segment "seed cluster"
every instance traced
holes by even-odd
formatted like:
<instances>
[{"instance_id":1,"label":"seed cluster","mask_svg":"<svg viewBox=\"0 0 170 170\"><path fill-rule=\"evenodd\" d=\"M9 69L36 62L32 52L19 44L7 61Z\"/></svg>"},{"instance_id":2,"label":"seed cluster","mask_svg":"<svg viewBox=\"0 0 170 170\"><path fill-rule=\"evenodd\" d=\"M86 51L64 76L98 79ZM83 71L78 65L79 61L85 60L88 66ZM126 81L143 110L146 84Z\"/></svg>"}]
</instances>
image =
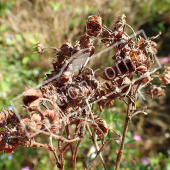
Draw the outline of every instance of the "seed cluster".
<instances>
[{"instance_id":1,"label":"seed cluster","mask_svg":"<svg viewBox=\"0 0 170 170\"><path fill-rule=\"evenodd\" d=\"M156 44L153 40L157 37L152 37L146 40L142 37L138 37L131 38L125 31L127 26L126 21L126 17L124 14L118 17L114 24L113 30L102 25L102 19L99 15L89 16L86 25L86 33L73 45L69 42L62 45L59 49L51 47L56 53L52 60L53 70L50 74L47 74L43 85L37 90L33 88L27 88L23 94L23 106L28 111L29 115L23 118L19 117L12 111L4 108L0 114L0 128L4 129L0 134L0 151L4 151L8 154L12 154L18 146L29 147L43 147L48 149L57 155L59 151L61 161L56 158L57 166L63 170L64 164L62 161L62 156L65 150L69 147L73 150L71 143L78 142L73 159L75 163L79 146L79 144L85 136L85 132L88 130L91 136L91 138L97 149L99 151L97 139L101 140L101 147L99 154L105 146L105 141L109 128L106 122L102 117L102 111L105 107L111 107L115 100L119 99L124 101L128 105L125 98L129 99L135 103L137 99L133 89L136 87L136 92L148 84L152 85L152 74L156 73L152 66L154 59L154 54L156 51ZM95 76L95 72L90 68L85 67L87 62L95 52L95 45L96 39L100 39L102 44L107 48L115 51L115 55L110 57L115 61L112 66L105 68L101 77L103 81L99 81ZM170 70L167 66L165 73L157 75L164 85L170 83ZM50 141L50 145L41 144L37 144L36 139L36 135L45 135L49 137ZM150 90L151 95L164 95L162 87L153 86ZM84 66L78 65L78 72L75 71L75 61L80 59L83 55L86 59ZM42 54L46 48L40 43L35 47L38 53ZM92 110L92 106L95 102L98 104L101 114L99 115ZM51 138L58 140L58 151L54 149ZM75 125L73 136L70 137L70 129L68 125ZM61 147L61 142L66 142L65 146Z\"/></svg>"}]
</instances>

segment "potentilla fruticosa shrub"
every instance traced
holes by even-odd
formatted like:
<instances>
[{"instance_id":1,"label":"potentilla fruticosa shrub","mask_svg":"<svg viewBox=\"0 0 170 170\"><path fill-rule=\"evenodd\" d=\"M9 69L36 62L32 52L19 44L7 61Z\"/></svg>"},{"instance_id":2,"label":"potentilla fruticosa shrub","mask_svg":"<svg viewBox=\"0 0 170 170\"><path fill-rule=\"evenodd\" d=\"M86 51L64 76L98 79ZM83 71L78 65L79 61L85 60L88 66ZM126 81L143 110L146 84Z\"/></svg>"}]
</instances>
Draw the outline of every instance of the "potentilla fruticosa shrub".
<instances>
[{"instance_id":1,"label":"potentilla fruticosa shrub","mask_svg":"<svg viewBox=\"0 0 170 170\"><path fill-rule=\"evenodd\" d=\"M152 97L155 95L160 96L164 94L163 85L170 84L170 67L165 67L165 73L159 73L157 68L153 68L154 60L154 54L157 52L154 40L157 36L146 39L137 37L134 32L134 37L130 37L125 31L127 26L131 28L126 22L126 16L123 14L116 19L113 30L102 24L102 19L98 14L93 16L89 16L86 23L86 33L73 45L69 42L62 45L59 49L54 47L44 47L40 42L36 47L37 52L42 54L45 49L51 48L55 51L55 55L52 60L53 70L51 74L47 74L45 80L42 84L39 89L29 87L22 93L23 109L29 113L26 117L18 116L14 111L7 109L3 109L0 113L0 150L7 154L11 154L15 152L18 147L42 147L52 152L58 168L64 170L65 152L71 150L73 170L76 170L76 161L79 149L87 131L96 149L96 155L89 165L85 167L86 170L90 168L98 156L105 170L107 165L102 157L102 153L108 141L119 139L121 140L120 148L117 154L117 160L115 160L116 170L119 169L121 158L123 152L126 135L129 123L134 115L141 113L146 114L146 108L139 110L136 109L136 102L138 98L138 94L142 88L148 87L147 91ZM127 106L127 110L123 134L117 134L117 138L105 139L109 130L109 126L102 117L103 110L107 107L111 107L115 100L122 100ZM88 60L95 56L95 49L96 45L94 43L96 39L100 40L102 44L103 50L114 50L115 54L111 57L115 63L111 66L106 68L100 78L100 82L97 78L94 70L86 67ZM42 137L46 136L49 140L49 144L41 143L36 140L37 136ZM97 103L101 114L99 115L92 110L93 103ZM157 79L163 84L158 86L151 83ZM54 147L53 142L55 139L59 144ZM84 58L84 64L81 63L81 58Z\"/></svg>"}]
</instances>

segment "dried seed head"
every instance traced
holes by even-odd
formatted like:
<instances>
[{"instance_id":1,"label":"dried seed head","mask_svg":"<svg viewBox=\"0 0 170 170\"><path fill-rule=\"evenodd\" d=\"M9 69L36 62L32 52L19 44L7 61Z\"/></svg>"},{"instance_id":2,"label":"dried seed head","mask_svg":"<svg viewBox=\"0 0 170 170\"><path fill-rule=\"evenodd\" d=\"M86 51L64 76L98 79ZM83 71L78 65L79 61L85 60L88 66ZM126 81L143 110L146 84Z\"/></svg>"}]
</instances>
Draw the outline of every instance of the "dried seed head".
<instances>
[{"instance_id":1,"label":"dried seed head","mask_svg":"<svg viewBox=\"0 0 170 170\"><path fill-rule=\"evenodd\" d=\"M23 95L23 102L26 107L28 107L29 112L30 111L32 111L36 110L40 103L40 99L38 99L42 97L42 94L40 90L35 90L34 88L30 88L24 92Z\"/></svg>"},{"instance_id":2,"label":"dried seed head","mask_svg":"<svg viewBox=\"0 0 170 170\"><path fill-rule=\"evenodd\" d=\"M40 123L41 119L41 116L38 114L34 114L31 116L31 120L35 122L36 123Z\"/></svg>"},{"instance_id":3,"label":"dried seed head","mask_svg":"<svg viewBox=\"0 0 170 170\"><path fill-rule=\"evenodd\" d=\"M96 16L90 16L88 17L88 21L86 23L86 31L89 36L91 36L98 37L101 32L102 28L102 20L100 16L98 15Z\"/></svg>"},{"instance_id":4,"label":"dried seed head","mask_svg":"<svg viewBox=\"0 0 170 170\"><path fill-rule=\"evenodd\" d=\"M16 149L17 148L11 145L8 145L7 149L6 147L4 151L7 155L10 155L14 153Z\"/></svg>"},{"instance_id":5,"label":"dried seed head","mask_svg":"<svg viewBox=\"0 0 170 170\"><path fill-rule=\"evenodd\" d=\"M6 143L5 147L4 152L9 155L15 152L16 148L20 145L19 140L16 136L16 138L11 138L9 137L14 135L12 133L11 135L8 131L8 134L7 132L5 137L4 135L4 139Z\"/></svg>"},{"instance_id":6,"label":"dried seed head","mask_svg":"<svg viewBox=\"0 0 170 170\"><path fill-rule=\"evenodd\" d=\"M170 84L170 67L166 67L164 73L160 76L160 80L161 80L163 84Z\"/></svg>"},{"instance_id":7,"label":"dried seed head","mask_svg":"<svg viewBox=\"0 0 170 170\"><path fill-rule=\"evenodd\" d=\"M42 54L44 50L44 46L40 43L39 44L38 43L36 47L35 45L37 53Z\"/></svg>"},{"instance_id":8,"label":"dried seed head","mask_svg":"<svg viewBox=\"0 0 170 170\"><path fill-rule=\"evenodd\" d=\"M146 73L147 71L147 70L146 66L142 65L138 67L137 66L136 71L143 73Z\"/></svg>"},{"instance_id":9,"label":"dried seed head","mask_svg":"<svg viewBox=\"0 0 170 170\"><path fill-rule=\"evenodd\" d=\"M72 79L70 78L74 75L72 74L74 73L67 71L63 73L60 77L59 81L60 85L63 85L70 80Z\"/></svg>"},{"instance_id":10,"label":"dried seed head","mask_svg":"<svg viewBox=\"0 0 170 170\"><path fill-rule=\"evenodd\" d=\"M43 121L45 126L45 130L47 127L51 132L55 133L58 132L59 128L60 130L61 124L59 120L59 113L55 112L57 111L51 110L46 110L44 113L44 119Z\"/></svg>"},{"instance_id":11,"label":"dried seed head","mask_svg":"<svg viewBox=\"0 0 170 170\"><path fill-rule=\"evenodd\" d=\"M71 56L71 52L73 51L73 47L72 47L71 43L67 42L67 43L62 45L60 48L63 55L69 57Z\"/></svg>"},{"instance_id":12,"label":"dried seed head","mask_svg":"<svg viewBox=\"0 0 170 170\"><path fill-rule=\"evenodd\" d=\"M25 119L21 119L21 122L17 124L17 129L18 133L24 136L26 134L25 129L26 124L29 122L29 118L23 118Z\"/></svg>"},{"instance_id":13,"label":"dried seed head","mask_svg":"<svg viewBox=\"0 0 170 170\"><path fill-rule=\"evenodd\" d=\"M19 122L19 121L16 115L12 110L4 109L3 109L1 113L0 111L0 127L4 127L6 125L10 124L14 126Z\"/></svg>"},{"instance_id":14,"label":"dried seed head","mask_svg":"<svg viewBox=\"0 0 170 170\"><path fill-rule=\"evenodd\" d=\"M161 87L159 85L159 87L155 85L153 86L152 87L149 92L150 92L150 93L153 99L153 96L160 96L165 95L165 90Z\"/></svg>"},{"instance_id":15,"label":"dried seed head","mask_svg":"<svg viewBox=\"0 0 170 170\"><path fill-rule=\"evenodd\" d=\"M6 135L4 131L1 131L0 134L0 151L3 151L4 150L6 146L5 137Z\"/></svg>"},{"instance_id":16,"label":"dried seed head","mask_svg":"<svg viewBox=\"0 0 170 170\"><path fill-rule=\"evenodd\" d=\"M102 139L107 135L108 131L108 126L106 122L103 118L98 118L96 121L96 122L98 126L99 127L94 127L94 129L96 132L96 133L100 139ZM102 130L102 134L101 132Z\"/></svg>"},{"instance_id":17,"label":"dried seed head","mask_svg":"<svg viewBox=\"0 0 170 170\"><path fill-rule=\"evenodd\" d=\"M82 75L84 79L84 76L89 75L94 75L94 73L92 69L90 68L86 68L82 71Z\"/></svg>"},{"instance_id":18,"label":"dried seed head","mask_svg":"<svg viewBox=\"0 0 170 170\"><path fill-rule=\"evenodd\" d=\"M122 16L121 14L115 22L114 27L114 31L118 31L119 33L119 31L123 32L125 28L126 21L126 17L125 14L122 14Z\"/></svg>"}]
</instances>

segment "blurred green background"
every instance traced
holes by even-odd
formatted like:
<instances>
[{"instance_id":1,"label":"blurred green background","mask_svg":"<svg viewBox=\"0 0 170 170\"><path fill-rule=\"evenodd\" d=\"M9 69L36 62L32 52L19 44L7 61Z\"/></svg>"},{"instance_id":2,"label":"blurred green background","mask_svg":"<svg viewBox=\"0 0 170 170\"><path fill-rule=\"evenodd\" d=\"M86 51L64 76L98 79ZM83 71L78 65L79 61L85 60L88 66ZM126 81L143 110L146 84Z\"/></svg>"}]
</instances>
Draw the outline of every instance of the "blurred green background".
<instances>
[{"instance_id":1,"label":"blurred green background","mask_svg":"<svg viewBox=\"0 0 170 170\"><path fill-rule=\"evenodd\" d=\"M85 31L85 23L88 16L93 14L100 13L104 24L111 28L117 16L123 13L127 16L127 23L133 27L135 31L143 29L148 37L159 34L157 33L162 30L162 35L156 39L158 50L158 55L160 62L166 58L167 65L169 61L170 45L170 0L120 0L92 0L36 0L0 0L0 109L5 108L13 109L9 101L23 92L26 86L35 86L43 81L45 73L49 72L52 68L51 59L56 54L51 50L46 50L43 55L36 55L34 46L40 42L46 47L55 47L59 48L64 42L68 41L75 42ZM139 101L138 106L147 105L149 116L138 115L132 120L127 137L126 144L121 165L121 170L147 170L152 169L159 170L170 170L170 110L170 88L166 87L166 96L159 98L149 99L146 101ZM7 170L30 170L46 170L57 169L52 154L40 149L19 148L15 153L9 156L0 152L0 169ZM104 117L110 126L122 134L125 115L125 107L122 107L122 102L116 101L111 109L105 110ZM93 151L93 145L87 137L81 146L78 159L77 168L83 170L84 165L89 163L94 155ZM103 154L108 170L113 170L114 163L116 159L116 153L119 147L119 142L111 141L107 146ZM91 61L90 65L95 68L103 68L109 64L111 60L111 56L102 56L100 60ZM91 170L102 170L101 159L97 159ZM71 170L71 162L70 151L66 155L66 169ZM112 137L113 133L110 131L107 137Z\"/></svg>"}]
</instances>

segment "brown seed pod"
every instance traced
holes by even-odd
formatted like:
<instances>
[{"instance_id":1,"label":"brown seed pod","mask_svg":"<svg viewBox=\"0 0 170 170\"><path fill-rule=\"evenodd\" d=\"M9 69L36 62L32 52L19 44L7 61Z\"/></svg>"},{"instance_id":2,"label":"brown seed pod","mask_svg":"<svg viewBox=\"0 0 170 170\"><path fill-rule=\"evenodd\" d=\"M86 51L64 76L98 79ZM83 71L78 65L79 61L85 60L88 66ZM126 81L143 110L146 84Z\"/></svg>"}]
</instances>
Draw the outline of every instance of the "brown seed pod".
<instances>
[{"instance_id":1,"label":"brown seed pod","mask_svg":"<svg viewBox=\"0 0 170 170\"><path fill-rule=\"evenodd\" d=\"M122 38L122 32L120 31L114 31L113 33L113 37L116 39L118 39ZM120 48L120 47L119 46L119 48Z\"/></svg>"},{"instance_id":2,"label":"brown seed pod","mask_svg":"<svg viewBox=\"0 0 170 170\"><path fill-rule=\"evenodd\" d=\"M28 137L30 137L34 135L36 135L36 133L40 130L42 126L40 122L39 124L40 118L38 115L39 114L36 114L32 116L32 119L27 118L21 119L21 122L17 124L17 131L18 131L20 135Z\"/></svg>"},{"instance_id":3,"label":"brown seed pod","mask_svg":"<svg viewBox=\"0 0 170 170\"><path fill-rule=\"evenodd\" d=\"M137 73L138 72L145 73L147 72L147 70L146 66L142 65L136 68Z\"/></svg>"},{"instance_id":4,"label":"brown seed pod","mask_svg":"<svg viewBox=\"0 0 170 170\"><path fill-rule=\"evenodd\" d=\"M23 101L24 105L28 108L29 111L35 111L39 105L40 103L40 99L38 99L42 97L42 94L40 90L35 90L34 88L30 88L24 92L23 95Z\"/></svg>"},{"instance_id":5,"label":"brown seed pod","mask_svg":"<svg viewBox=\"0 0 170 170\"><path fill-rule=\"evenodd\" d=\"M20 145L19 140L16 136L16 138L10 138L10 136L14 135L9 133L8 135L6 132L6 135L4 139L6 143L4 150L5 153L9 155L10 155L15 152L16 148Z\"/></svg>"},{"instance_id":6,"label":"brown seed pod","mask_svg":"<svg viewBox=\"0 0 170 170\"><path fill-rule=\"evenodd\" d=\"M56 88L53 84L49 83L48 85L41 87L41 91L43 95L44 98L46 98L50 99L51 95L57 94L56 93Z\"/></svg>"},{"instance_id":7,"label":"brown seed pod","mask_svg":"<svg viewBox=\"0 0 170 170\"><path fill-rule=\"evenodd\" d=\"M129 74L133 73L136 69L134 64L130 58L125 58L125 59L119 62L118 62L111 67L106 68L102 78L106 80L110 80L110 81L115 79L117 77L121 76L125 74Z\"/></svg>"},{"instance_id":8,"label":"brown seed pod","mask_svg":"<svg viewBox=\"0 0 170 170\"><path fill-rule=\"evenodd\" d=\"M71 43L67 42L66 44L63 44L60 48L62 54L67 57L71 57L71 52L73 51L73 47L72 47Z\"/></svg>"},{"instance_id":9,"label":"brown seed pod","mask_svg":"<svg viewBox=\"0 0 170 170\"><path fill-rule=\"evenodd\" d=\"M40 103L40 99L39 98L31 102L27 108L30 112L32 111L36 111Z\"/></svg>"},{"instance_id":10,"label":"brown seed pod","mask_svg":"<svg viewBox=\"0 0 170 170\"><path fill-rule=\"evenodd\" d=\"M69 101L67 96L63 93L60 91L60 92L56 94L56 102L59 107L63 109L65 109L68 105L69 104L68 101Z\"/></svg>"},{"instance_id":11,"label":"brown seed pod","mask_svg":"<svg viewBox=\"0 0 170 170\"><path fill-rule=\"evenodd\" d=\"M76 43L73 48L72 55L75 55L76 58L76 53L80 51L81 49L79 42L80 41L76 42Z\"/></svg>"},{"instance_id":12,"label":"brown seed pod","mask_svg":"<svg viewBox=\"0 0 170 170\"><path fill-rule=\"evenodd\" d=\"M151 89L150 88L149 92L151 95L153 99L153 96L160 96L165 95L165 90L161 87L159 85L159 87L155 85L153 85Z\"/></svg>"},{"instance_id":13,"label":"brown seed pod","mask_svg":"<svg viewBox=\"0 0 170 170\"><path fill-rule=\"evenodd\" d=\"M84 35L82 36L81 36L78 42L79 42L80 48L81 49L86 49L86 48L88 49L83 52L85 53L90 53L90 55L91 57L94 53L95 47L93 46L93 42L91 38L89 36L85 35Z\"/></svg>"},{"instance_id":14,"label":"brown seed pod","mask_svg":"<svg viewBox=\"0 0 170 170\"><path fill-rule=\"evenodd\" d=\"M114 25L114 31L118 31L119 33L119 31L124 32L125 28L126 21L126 17L125 14L122 14L122 16L121 14L115 22Z\"/></svg>"},{"instance_id":15,"label":"brown seed pod","mask_svg":"<svg viewBox=\"0 0 170 170\"><path fill-rule=\"evenodd\" d=\"M60 77L59 81L60 85L64 85L66 83L70 80L72 79L70 78L74 75L72 74L74 73L67 71L63 73Z\"/></svg>"},{"instance_id":16,"label":"brown seed pod","mask_svg":"<svg viewBox=\"0 0 170 170\"><path fill-rule=\"evenodd\" d=\"M21 119L21 122L17 124L17 130L19 134L24 136L26 134L25 129L26 124L29 122L29 118L23 118L25 119Z\"/></svg>"},{"instance_id":17,"label":"brown seed pod","mask_svg":"<svg viewBox=\"0 0 170 170\"><path fill-rule=\"evenodd\" d=\"M16 147L11 145L8 145L7 148L4 149L4 152L8 155L10 155L14 153L16 149Z\"/></svg>"},{"instance_id":18,"label":"brown seed pod","mask_svg":"<svg viewBox=\"0 0 170 170\"><path fill-rule=\"evenodd\" d=\"M114 42L114 40L113 31L108 28L104 25L102 30L101 35L102 40L100 40L104 43L109 43L109 44Z\"/></svg>"},{"instance_id":19,"label":"brown seed pod","mask_svg":"<svg viewBox=\"0 0 170 170\"><path fill-rule=\"evenodd\" d=\"M90 82L90 84L93 89L97 89L100 85L99 81L97 79L93 78Z\"/></svg>"},{"instance_id":20,"label":"brown seed pod","mask_svg":"<svg viewBox=\"0 0 170 170\"><path fill-rule=\"evenodd\" d=\"M102 20L99 14L96 16L90 16L88 17L88 21L86 23L86 31L89 36L91 36L98 37L101 32L102 28Z\"/></svg>"},{"instance_id":21,"label":"brown seed pod","mask_svg":"<svg viewBox=\"0 0 170 170\"><path fill-rule=\"evenodd\" d=\"M96 121L97 126L94 126L94 131L95 129L96 133L100 139L102 139L107 135L108 131L108 126L106 122L103 118L97 118Z\"/></svg>"},{"instance_id":22,"label":"brown seed pod","mask_svg":"<svg viewBox=\"0 0 170 170\"><path fill-rule=\"evenodd\" d=\"M38 114L34 114L31 116L31 120L38 124L38 122L39 124L41 120L41 116Z\"/></svg>"},{"instance_id":23,"label":"brown seed pod","mask_svg":"<svg viewBox=\"0 0 170 170\"><path fill-rule=\"evenodd\" d=\"M52 65L53 63L54 70L57 70L57 68L60 68L65 64L66 58L61 51L58 51L55 56L52 60Z\"/></svg>"},{"instance_id":24,"label":"brown seed pod","mask_svg":"<svg viewBox=\"0 0 170 170\"><path fill-rule=\"evenodd\" d=\"M4 131L1 131L0 134L0 151L3 151L5 149L6 145L6 138L5 140L6 136L6 135Z\"/></svg>"},{"instance_id":25,"label":"brown seed pod","mask_svg":"<svg viewBox=\"0 0 170 170\"><path fill-rule=\"evenodd\" d=\"M119 63L118 63L116 68L119 69L118 72L118 74L122 75L123 74L133 73L135 70L136 69L135 66L131 60L132 59L126 58L128 59L125 59Z\"/></svg>"},{"instance_id":26,"label":"brown seed pod","mask_svg":"<svg viewBox=\"0 0 170 170\"><path fill-rule=\"evenodd\" d=\"M82 94L83 94L81 89L73 86L72 86L68 88L67 92L70 99L75 100L80 98L81 96L82 98Z\"/></svg>"},{"instance_id":27,"label":"brown seed pod","mask_svg":"<svg viewBox=\"0 0 170 170\"><path fill-rule=\"evenodd\" d=\"M58 113L53 110L47 110L44 112L44 116L43 118L44 126L45 130L47 127L51 132L56 133L57 133L61 126L61 124L59 118L59 113Z\"/></svg>"},{"instance_id":28,"label":"brown seed pod","mask_svg":"<svg viewBox=\"0 0 170 170\"><path fill-rule=\"evenodd\" d=\"M0 112L0 127L4 127L6 125L10 124L14 126L19 122L19 121L16 115L12 110L4 109Z\"/></svg>"},{"instance_id":29,"label":"brown seed pod","mask_svg":"<svg viewBox=\"0 0 170 170\"><path fill-rule=\"evenodd\" d=\"M80 37L79 42L81 48L88 48L88 47L93 45L92 39L88 36L86 35L84 35Z\"/></svg>"}]
</instances>

